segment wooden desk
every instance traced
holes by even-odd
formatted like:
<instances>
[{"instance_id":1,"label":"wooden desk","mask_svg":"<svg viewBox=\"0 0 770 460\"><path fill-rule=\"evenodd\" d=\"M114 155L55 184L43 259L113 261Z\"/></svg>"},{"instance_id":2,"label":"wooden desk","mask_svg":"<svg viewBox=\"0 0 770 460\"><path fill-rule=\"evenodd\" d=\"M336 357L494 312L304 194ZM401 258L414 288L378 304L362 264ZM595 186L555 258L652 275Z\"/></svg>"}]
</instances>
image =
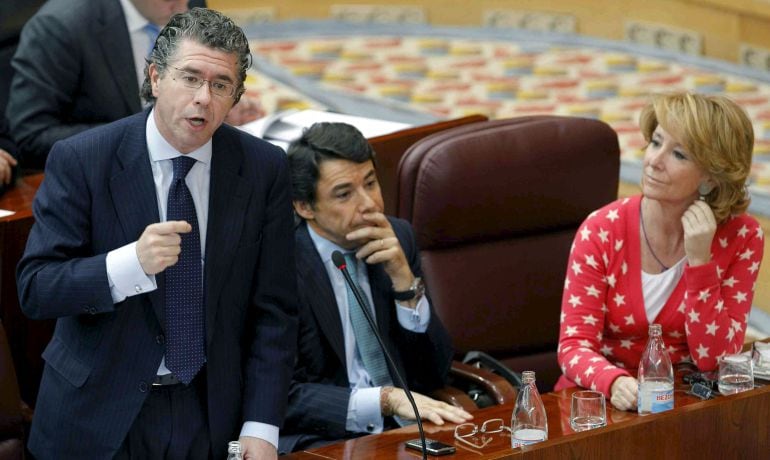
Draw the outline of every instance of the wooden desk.
<instances>
[{"instance_id":1,"label":"wooden desk","mask_svg":"<svg viewBox=\"0 0 770 460\"><path fill-rule=\"evenodd\" d=\"M518 449L511 449L509 433L491 435L493 441L482 449L474 450L455 440L453 423L441 428L426 422L426 436L456 446L457 451L454 455L443 457L449 460L474 459L562 459L576 458L595 459L704 459L717 458L770 459L770 385L740 394L703 401L686 394L686 385L680 384L675 393L675 409L664 413L645 416L615 410L607 403L608 426L599 429L578 433L573 432L569 426L570 398L575 388L543 395L549 424L549 441ZM349 459L419 459L419 452L404 448L404 441L418 437L416 425L375 435L367 436L305 452L300 452L281 457L288 460ZM509 424L513 405L502 405L481 410L475 413L475 423L480 424L489 419L501 418Z\"/></svg>"},{"instance_id":2,"label":"wooden desk","mask_svg":"<svg viewBox=\"0 0 770 460\"><path fill-rule=\"evenodd\" d=\"M43 368L41 355L53 332L55 321L31 321L24 316L20 309L15 279L15 268L23 253L29 232L33 222L32 211L33 198L43 178L43 174L36 174L18 179L16 185L0 197L0 209L15 211L15 214L0 219L0 317L7 333L19 383L22 399L30 405L34 405Z\"/></svg>"}]
</instances>

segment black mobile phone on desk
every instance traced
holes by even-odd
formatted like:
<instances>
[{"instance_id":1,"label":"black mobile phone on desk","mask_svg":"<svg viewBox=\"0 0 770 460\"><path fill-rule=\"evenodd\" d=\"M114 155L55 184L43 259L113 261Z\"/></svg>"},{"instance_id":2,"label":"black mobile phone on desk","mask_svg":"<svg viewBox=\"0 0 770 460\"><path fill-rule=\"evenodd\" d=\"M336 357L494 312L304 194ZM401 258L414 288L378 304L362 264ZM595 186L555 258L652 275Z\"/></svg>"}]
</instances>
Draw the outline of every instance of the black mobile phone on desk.
<instances>
[{"instance_id":1,"label":"black mobile phone on desk","mask_svg":"<svg viewBox=\"0 0 770 460\"><path fill-rule=\"evenodd\" d=\"M452 454L456 452L456 448L455 447L436 440L426 438L426 447L428 455L438 456ZM414 439L406 441L405 445L409 448L411 448L422 452L422 443L420 439Z\"/></svg>"}]
</instances>

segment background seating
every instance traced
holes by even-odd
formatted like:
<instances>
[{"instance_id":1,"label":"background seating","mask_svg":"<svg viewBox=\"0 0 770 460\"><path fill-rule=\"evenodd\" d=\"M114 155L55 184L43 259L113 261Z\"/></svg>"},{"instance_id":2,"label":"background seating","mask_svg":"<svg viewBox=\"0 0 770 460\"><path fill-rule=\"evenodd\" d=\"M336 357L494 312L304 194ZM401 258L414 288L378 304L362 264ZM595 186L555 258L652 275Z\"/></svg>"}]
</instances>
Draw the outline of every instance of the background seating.
<instances>
[{"instance_id":1,"label":"background seating","mask_svg":"<svg viewBox=\"0 0 770 460\"><path fill-rule=\"evenodd\" d=\"M460 357L469 350L481 350L500 360L514 371L535 370L541 391L551 390L560 373L556 357L561 299L568 255L573 237L579 225L590 212L615 199L618 187L619 149L616 133L604 123L589 119L552 116L533 116L471 124L440 132L417 142L404 155L399 166L398 216L413 222L421 250L423 270L435 306L450 334Z\"/></svg>"}]
</instances>

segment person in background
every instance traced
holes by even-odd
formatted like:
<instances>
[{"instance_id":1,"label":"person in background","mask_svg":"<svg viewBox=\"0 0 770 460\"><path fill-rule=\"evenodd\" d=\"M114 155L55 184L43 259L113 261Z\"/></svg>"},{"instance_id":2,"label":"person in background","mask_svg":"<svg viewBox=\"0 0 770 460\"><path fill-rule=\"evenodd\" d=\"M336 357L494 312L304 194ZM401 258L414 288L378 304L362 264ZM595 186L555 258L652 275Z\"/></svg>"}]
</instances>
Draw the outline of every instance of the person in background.
<instances>
[{"instance_id":1,"label":"person in background","mask_svg":"<svg viewBox=\"0 0 770 460\"><path fill-rule=\"evenodd\" d=\"M296 290L289 169L283 150L223 123L226 114L242 94L251 57L246 36L231 20L212 10L197 8L172 17L155 42L142 93L152 104L151 109L57 142L48 157L44 179L35 197L33 226L17 274L20 304L30 319L58 318L54 335L43 354L45 365L28 446L37 459L77 459L197 459L224 458L228 441L241 438L246 459L276 458L279 430L283 422L296 347Z\"/></svg>"},{"instance_id":2,"label":"person in background","mask_svg":"<svg viewBox=\"0 0 770 460\"><path fill-rule=\"evenodd\" d=\"M664 341L673 363L691 361L702 371L714 370L720 356L741 351L763 251L763 232L757 221L746 213L750 198L746 186L750 168L754 139L751 121L738 105L726 97L680 93L656 96L642 111L639 125L648 144L644 154L641 195L618 200L592 213L578 229L568 263L562 306L558 359L563 373L555 389L577 385L603 392L617 409L626 410L637 408L637 368L648 339L648 324L661 323Z\"/></svg>"},{"instance_id":3,"label":"person in background","mask_svg":"<svg viewBox=\"0 0 770 460\"><path fill-rule=\"evenodd\" d=\"M139 92L144 76L145 60L159 29L165 25L173 14L188 10L188 0L49 0L24 26L18 47L12 61L14 73L6 114L10 122L11 131L19 147L19 160L24 168L41 169L54 142L93 127L120 119L143 110ZM261 111L255 100L244 98L229 113L228 123L241 124L260 117ZM204 5L202 0L194 0L191 5Z\"/></svg>"},{"instance_id":4,"label":"person in background","mask_svg":"<svg viewBox=\"0 0 770 460\"><path fill-rule=\"evenodd\" d=\"M437 424L466 422L472 416L463 410L420 394L444 386L452 357L450 340L425 291L421 275L419 254L412 228L406 221L383 215L383 202L375 169L373 149L357 128L343 123L316 123L288 148L295 213L302 219L295 231L299 312L298 354L290 390L286 424L282 432L279 448L280 453L327 444L338 440L382 431L416 418L403 390L399 388L356 301L332 259L334 250L344 253L351 276L359 285L385 344L415 398L421 417Z\"/></svg>"}]
</instances>

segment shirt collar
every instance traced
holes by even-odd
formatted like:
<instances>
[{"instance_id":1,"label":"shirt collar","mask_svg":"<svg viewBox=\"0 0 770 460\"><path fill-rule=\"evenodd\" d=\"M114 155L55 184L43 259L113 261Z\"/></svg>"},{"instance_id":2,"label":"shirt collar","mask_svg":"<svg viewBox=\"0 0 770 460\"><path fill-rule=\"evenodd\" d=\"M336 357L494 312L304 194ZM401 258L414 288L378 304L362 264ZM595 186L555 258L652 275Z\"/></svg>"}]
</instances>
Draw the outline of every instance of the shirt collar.
<instances>
[{"instance_id":1,"label":"shirt collar","mask_svg":"<svg viewBox=\"0 0 770 460\"><path fill-rule=\"evenodd\" d=\"M350 249L346 249L341 247L327 239L321 236L307 223L306 224L309 234L323 263L326 264L332 260L332 253L335 251L340 251L343 255L351 251Z\"/></svg>"},{"instance_id":2,"label":"shirt collar","mask_svg":"<svg viewBox=\"0 0 770 460\"><path fill-rule=\"evenodd\" d=\"M136 8L130 0L120 0L123 10L129 32L132 33L143 29L149 22Z\"/></svg>"},{"instance_id":3,"label":"shirt collar","mask_svg":"<svg viewBox=\"0 0 770 460\"><path fill-rule=\"evenodd\" d=\"M164 160L171 160L182 154L169 144L159 131L155 122L154 109L150 111L146 124L146 135L149 154L151 162L156 162ZM212 140L210 140L202 146L186 155L208 166L210 164L212 155Z\"/></svg>"}]
</instances>

